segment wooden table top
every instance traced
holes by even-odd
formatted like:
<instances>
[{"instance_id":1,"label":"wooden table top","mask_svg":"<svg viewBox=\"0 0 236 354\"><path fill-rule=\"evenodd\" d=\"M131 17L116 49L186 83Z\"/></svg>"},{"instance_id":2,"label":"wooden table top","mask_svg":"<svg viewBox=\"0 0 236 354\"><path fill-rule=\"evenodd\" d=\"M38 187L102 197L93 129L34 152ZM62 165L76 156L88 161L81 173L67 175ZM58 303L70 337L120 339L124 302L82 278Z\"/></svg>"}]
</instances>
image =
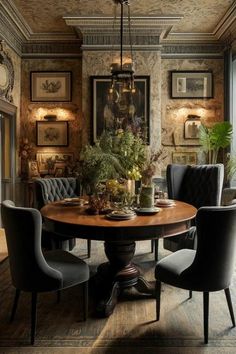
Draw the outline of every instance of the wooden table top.
<instances>
[{"instance_id":1,"label":"wooden table top","mask_svg":"<svg viewBox=\"0 0 236 354\"><path fill-rule=\"evenodd\" d=\"M188 230L190 226L190 220L196 216L197 209L191 205L183 202L177 201L175 202L175 206L162 208L157 214L153 215L137 216L133 219L120 221L114 220L110 220L104 215L88 215L85 211L86 207L72 206L65 206L61 201L48 204L41 209L42 216L50 223L54 225L53 231L68 234L68 232L75 234L76 231L84 234L83 238L88 238L100 240L106 240L109 234L118 235L117 237L122 239L124 235L129 233L129 238L141 240L142 239L172 236Z\"/></svg>"}]
</instances>

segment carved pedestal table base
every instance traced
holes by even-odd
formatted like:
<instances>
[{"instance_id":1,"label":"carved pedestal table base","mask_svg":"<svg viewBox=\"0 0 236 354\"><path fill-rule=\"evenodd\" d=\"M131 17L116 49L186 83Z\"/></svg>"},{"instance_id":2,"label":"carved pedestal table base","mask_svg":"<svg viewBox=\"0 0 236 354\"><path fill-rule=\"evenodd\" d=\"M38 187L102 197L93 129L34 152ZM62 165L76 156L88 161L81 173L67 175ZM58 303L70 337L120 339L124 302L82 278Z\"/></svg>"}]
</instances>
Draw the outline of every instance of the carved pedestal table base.
<instances>
[{"instance_id":1,"label":"carved pedestal table base","mask_svg":"<svg viewBox=\"0 0 236 354\"><path fill-rule=\"evenodd\" d=\"M104 246L106 255L109 261L109 262L101 264L98 268L97 273L94 278L94 282L96 291L96 297L98 297L98 303L96 309L97 314L102 317L107 317L112 313L117 302L120 292L124 289L131 287L135 287L137 291L143 294L147 294L155 298L155 290L151 283L147 282L140 274L138 269L131 261L133 258L135 251L135 242L105 242Z\"/></svg>"}]
</instances>

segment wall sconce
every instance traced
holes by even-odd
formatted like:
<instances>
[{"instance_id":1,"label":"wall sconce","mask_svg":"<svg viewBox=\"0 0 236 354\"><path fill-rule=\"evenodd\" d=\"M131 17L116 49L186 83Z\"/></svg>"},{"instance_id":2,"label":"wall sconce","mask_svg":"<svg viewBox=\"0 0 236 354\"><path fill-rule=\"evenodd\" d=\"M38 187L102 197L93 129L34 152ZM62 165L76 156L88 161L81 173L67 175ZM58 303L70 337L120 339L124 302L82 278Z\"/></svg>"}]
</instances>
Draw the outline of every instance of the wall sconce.
<instances>
[{"instance_id":1,"label":"wall sconce","mask_svg":"<svg viewBox=\"0 0 236 354\"><path fill-rule=\"evenodd\" d=\"M57 115L48 115L50 114L44 116L44 118L45 120L50 121L56 121L57 119Z\"/></svg>"}]
</instances>

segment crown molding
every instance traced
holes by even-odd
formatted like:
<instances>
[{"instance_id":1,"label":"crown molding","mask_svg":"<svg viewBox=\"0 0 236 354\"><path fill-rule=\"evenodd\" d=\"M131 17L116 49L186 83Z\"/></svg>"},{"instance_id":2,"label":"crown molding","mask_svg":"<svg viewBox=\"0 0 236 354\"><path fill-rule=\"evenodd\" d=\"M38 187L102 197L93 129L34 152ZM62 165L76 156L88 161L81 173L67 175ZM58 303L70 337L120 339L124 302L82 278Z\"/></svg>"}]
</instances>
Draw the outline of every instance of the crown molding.
<instances>
[{"instance_id":1,"label":"crown molding","mask_svg":"<svg viewBox=\"0 0 236 354\"><path fill-rule=\"evenodd\" d=\"M83 16L79 17L67 16L63 17L67 25L74 27L76 33L33 33L31 29L17 9L12 0L0 0L0 39L2 39L22 57L73 56L81 56L81 51L80 47L83 39L82 50L117 50L119 37L118 32L120 25L118 19L114 22L114 17L108 16ZM172 45L176 51L177 45L182 49L175 55L183 55L182 50L191 48L192 44L196 43L200 48L209 44L214 48L213 52L209 53L208 49L200 51L208 55L219 55L219 47L216 46L224 41L228 43L233 41L236 36L236 2L234 2L230 8L217 25L213 32L209 33L184 33L172 32L173 26L181 21L185 17L182 15L164 16L135 16L131 17L131 21L132 43L135 50L160 50L162 44L164 48ZM124 49L128 43L128 33L125 28L128 20L126 16L124 19ZM164 54L162 49L163 55L170 55L168 52Z\"/></svg>"},{"instance_id":2,"label":"crown molding","mask_svg":"<svg viewBox=\"0 0 236 354\"><path fill-rule=\"evenodd\" d=\"M161 58L165 59L170 58L170 59L189 58L208 58L221 59L223 58L223 54L225 47L223 44L198 44L194 43L196 44L172 44L170 45L166 44L162 46Z\"/></svg>"},{"instance_id":3,"label":"crown molding","mask_svg":"<svg viewBox=\"0 0 236 354\"><path fill-rule=\"evenodd\" d=\"M234 0L234 2L230 8L228 10L216 27L214 31L214 33L217 39L219 39L226 35L227 37L227 32L228 32L231 26L232 26L236 19L236 3Z\"/></svg>"},{"instance_id":4,"label":"crown molding","mask_svg":"<svg viewBox=\"0 0 236 354\"><path fill-rule=\"evenodd\" d=\"M120 43L120 24L118 20L114 20L114 17L108 16L91 16L93 17L84 16L74 17L68 16L63 17L67 25L75 27L76 30L79 36L83 38L83 42L82 49L85 50L106 50L104 49L110 50L116 48ZM174 24L178 23L183 17L182 15L177 15L173 16L135 16L131 17L131 27L132 45L135 50L159 50L160 39L165 38L170 31ZM129 39L128 18L124 16L124 26L123 39L124 47L129 44Z\"/></svg>"}]
</instances>

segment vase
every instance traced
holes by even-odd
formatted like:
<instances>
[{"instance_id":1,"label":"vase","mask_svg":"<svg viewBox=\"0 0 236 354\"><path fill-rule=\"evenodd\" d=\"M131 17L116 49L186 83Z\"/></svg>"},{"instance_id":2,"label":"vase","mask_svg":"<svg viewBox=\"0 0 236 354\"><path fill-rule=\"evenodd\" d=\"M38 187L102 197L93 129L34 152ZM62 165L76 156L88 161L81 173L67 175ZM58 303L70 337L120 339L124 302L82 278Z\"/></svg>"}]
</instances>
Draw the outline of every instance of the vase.
<instances>
[{"instance_id":1,"label":"vase","mask_svg":"<svg viewBox=\"0 0 236 354\"><path fill-rule=\"evenodd\" d=\"M152 208L154 205L154 185L142 185L140 193L140 199L139 197L140 207L143 208Z\"/></svg>"},{"instance_id":2,"label":"vase","mask_svg":"<svg viewBox=\"0 0 236 354\"><path fill-rule=\"evenodd\" d=\"M135 180L129 179L127 181L127 192L132 196L136 195L135 194Z\"/></svg>"}]
</instances>

